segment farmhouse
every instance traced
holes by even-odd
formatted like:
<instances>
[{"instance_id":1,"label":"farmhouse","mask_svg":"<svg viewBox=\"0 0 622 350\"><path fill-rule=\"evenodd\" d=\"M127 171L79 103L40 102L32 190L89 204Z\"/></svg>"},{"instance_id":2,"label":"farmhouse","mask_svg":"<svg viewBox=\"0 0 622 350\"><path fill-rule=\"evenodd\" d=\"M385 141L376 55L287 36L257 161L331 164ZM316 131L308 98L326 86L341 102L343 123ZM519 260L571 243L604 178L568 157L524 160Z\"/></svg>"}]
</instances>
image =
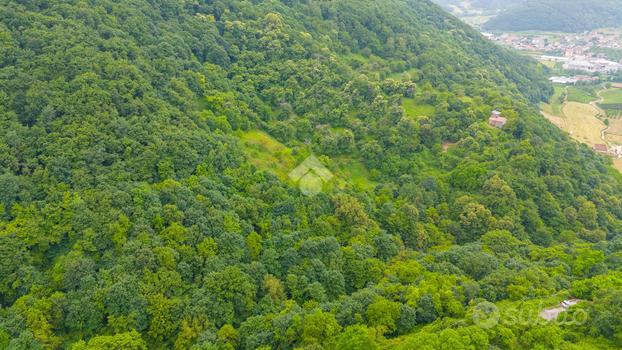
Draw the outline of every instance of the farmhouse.
<instances>
[{"instance_id":1,"label":"farmhouse","mask_svg":"<svg viewBox=\"0 0 622 350\"><path fill-rule=\"evenodd\" d=\"M599 152L597 153L602 153L607 154L608 152L608 148L606 144L595 144L593 147L594 151Z\"/></svg>"},{"instance_id":2,"label":"farmhouse","mask_svg":"<svg viewBox=\"0 0 622 350\"><path fill-rule=\"evenodd\" d=\"M507 119L503 117L499 111L495 110L496 111L493 111L489 119L489 124L494 127L499 128L503 128L507 122Z\"/></svg>"}]
</instances>

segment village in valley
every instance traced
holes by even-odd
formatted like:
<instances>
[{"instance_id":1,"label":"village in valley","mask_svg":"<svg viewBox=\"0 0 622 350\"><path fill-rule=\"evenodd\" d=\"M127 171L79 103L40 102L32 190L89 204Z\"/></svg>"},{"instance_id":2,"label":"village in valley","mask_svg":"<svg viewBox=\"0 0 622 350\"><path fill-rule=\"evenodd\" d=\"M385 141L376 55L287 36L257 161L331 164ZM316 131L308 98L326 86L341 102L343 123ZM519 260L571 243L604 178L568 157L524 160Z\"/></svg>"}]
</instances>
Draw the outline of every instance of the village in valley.
<instances>
[{"instance_id":1,"label":"village in valley","mask_svg":"<svg viewBox=\"0 0 622 350\"><path fill-rule=\"evenodd\" d=\"M526 53L541 61L549 62L548 66L559 66L567 71L606 74L613 73L622 70L622 29L600 29L581 33L538 33L534 32L518 33L482 33L490 40L500 44ZM580 77L577 81L581 81Z\"/></svg>"}]
</instances>

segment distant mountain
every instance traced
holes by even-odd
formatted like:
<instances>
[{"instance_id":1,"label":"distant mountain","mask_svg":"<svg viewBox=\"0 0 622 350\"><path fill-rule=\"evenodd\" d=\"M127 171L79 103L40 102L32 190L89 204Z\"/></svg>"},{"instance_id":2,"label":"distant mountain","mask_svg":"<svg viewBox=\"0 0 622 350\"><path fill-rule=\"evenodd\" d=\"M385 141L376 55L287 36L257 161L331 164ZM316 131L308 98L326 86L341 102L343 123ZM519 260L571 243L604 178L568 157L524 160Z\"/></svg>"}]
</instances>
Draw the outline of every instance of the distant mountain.
<instances>
[{"instance_id":1,"label":"distant mountain","mask_svg":"<svg viewBox=\"0 0 622 350\"><path fill-rule=\"evenodd\" d=\"M484 24L483 28L487 30L519 31L532 30L548 30L553 31L576 32L598 28L622 25L622 0L601 0L597 1L587 0L478 0L470 1L448 0L435 0L436 3L457 16L471 16L480 14L493 15L495 16Z\"/></svg>"},{"instance_id":2,"label":"distant mountain","mask_svg":"<svg viewBox=\"0 0 622 350\"><path fill-rule=\"evenodd\" d=\"M492 19L484 25L484 29L495 30L509 30L513 31L532 30L545 30L575 32L605 27L622 26L622 0L603 0L599 1L585 0L547 0L545 1L529 1L519 5L513 6Z\"/></svg>"}]
</instances>

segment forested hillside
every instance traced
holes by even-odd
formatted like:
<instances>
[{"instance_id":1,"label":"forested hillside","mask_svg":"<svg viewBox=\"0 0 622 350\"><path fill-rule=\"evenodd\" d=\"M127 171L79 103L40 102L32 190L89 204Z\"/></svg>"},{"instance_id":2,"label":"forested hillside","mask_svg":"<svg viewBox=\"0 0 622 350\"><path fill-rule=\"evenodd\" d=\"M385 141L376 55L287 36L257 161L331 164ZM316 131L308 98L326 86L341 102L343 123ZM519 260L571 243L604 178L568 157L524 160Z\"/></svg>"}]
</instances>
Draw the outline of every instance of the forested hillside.
<instances>
[{"instance_id":1,"label":"forested hillside","mask_svg":"<svg viewBox=\"0 0 622 350\"><path fill-rule=\"evenodd\" d=\"M570 139L538 115L535 105L553 92L539 65L497 47L426 0L253 1L235 0L16 0L0 2L0 349L601 349L622 347L622 178L604 158ZM509 322L502 312L516 308L533 314L570 296L582 299L583 322ZM306 196L288 174L313 153L333 175L316 196ZM503 130L490 127L486 121L494 108L509 119ZM482 322L481 307L492 308L492 302L502 313L498 323Z\"/></svg>"}]
</instances>

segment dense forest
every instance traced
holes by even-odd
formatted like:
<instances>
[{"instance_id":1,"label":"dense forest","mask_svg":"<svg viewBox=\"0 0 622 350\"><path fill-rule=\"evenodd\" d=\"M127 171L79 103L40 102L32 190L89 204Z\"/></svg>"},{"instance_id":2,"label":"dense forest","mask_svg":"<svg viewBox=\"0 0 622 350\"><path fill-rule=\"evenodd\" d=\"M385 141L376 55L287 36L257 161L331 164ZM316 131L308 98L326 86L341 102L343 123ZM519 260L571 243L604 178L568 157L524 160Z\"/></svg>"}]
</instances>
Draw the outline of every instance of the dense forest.
<instances>
[{"instance_id":1,"label":"dense forest","mask_svg":"<svg viewBox=\"0 0 622 350\"><path fill-rule=\"evenodd\" d=\"M485 23L484 28L490 30L518 31L533 30L576 32L608 27L618 27L622 25L622 0L529 0L507 5L500 14Z\"/></svg>"},{"instance_id":2,"label":"dense forest","mask_svg":"<svg viewBox=\"0 0 622 350\"><path fill-rule=\"evenodd\" d=\"M251 0L7 0L0 2L0 349L613 349L622 347L622 176L611 167L610 161L571 139L538 115L536 104L553 93L540 65L496 46L427 0ZM307 195L288 174L312 154L334 175L315 196ZM538 317L538 311L572 297L584 300L549 323ZM493 108L509 119L503 130L486 124Z\"/></svg>"}]
</instances>

